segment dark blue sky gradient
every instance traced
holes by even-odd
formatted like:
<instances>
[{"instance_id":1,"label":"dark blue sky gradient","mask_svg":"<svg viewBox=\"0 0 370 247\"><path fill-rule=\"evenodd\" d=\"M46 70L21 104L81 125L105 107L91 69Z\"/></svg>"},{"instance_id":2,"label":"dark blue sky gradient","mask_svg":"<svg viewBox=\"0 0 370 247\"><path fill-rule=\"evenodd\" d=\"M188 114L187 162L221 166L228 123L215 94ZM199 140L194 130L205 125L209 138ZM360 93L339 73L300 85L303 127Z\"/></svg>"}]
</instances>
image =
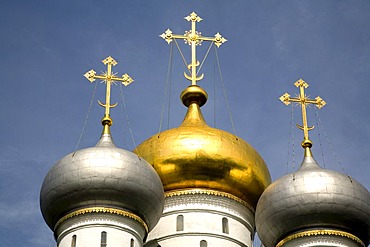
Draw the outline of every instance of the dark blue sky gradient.
<instances>
[{"instance_id":1,"label":"dark blue sky gradient","mask_svg":"<svg viewBox=\"0 0 370 247\"><path fill-rule=\"evenodd\" d=\"M190 29L190 24L182 18L195 10L204 20L197 25L204 36L212 36L218 31L229 40L217 50L224 82L237 135L253 145L266 161L274 181L289 171L297 170L304 152L300 147L303 134L295 128L290 135L290 124L301 123L299 107L294 107L293 120L291 115L292 107L283 105L278 99L285 91L293 96L299 92L293 84L299 78L305 79L310 85L306 92L313 98L320 95L328 104L318 112L318 121L313 107L309 108L309 125L317 125L310 135L314 143L313 152L318 162L327 168L349 174L369 189L370 185L369 175L370 103L370 0L339 1L335 0L319 1L247 1L243 0L221 1L143 1L56 1L4 1L0 1L0 61L2 88L0 92L1 131L0 148L0 247L55 247L52 233L43 221L39 208L39 192L44 176L56 161L74 150L82 130L94 88L82 75L91 68L98 72L106 70L101 61L110 54L119 64L113 68L119 75L127 73L136 81L124 89L126 107L123 115L120 106L112 110L113 121L112 133L117 146L130 150L135 148L130 136L131 129L137 144L158 132L163 102L170 46L158 36L168 28L179 35ZM217 66L213 48L202 70L206 77L199 84L209 92L209 101L202 109L207 122L212 126L233 132ZM171 93L165 100L163 129L177 127L182 120L186 110L179 101L180 92L190 83L181 76L186 69L175 46L174 48ZM94 146L98 140L102 129L100 121L104 111L95 101L104 99L104 84L98 84L96 96L79 148ZM113 101L122 105L119 87L113 87ZM178 41L188 61L190 57L189 47ZM199 61L205 53L209 44L205 43L199 47ZM293 138L294 144L288 145Z\"/></svg>"}]
</instances>

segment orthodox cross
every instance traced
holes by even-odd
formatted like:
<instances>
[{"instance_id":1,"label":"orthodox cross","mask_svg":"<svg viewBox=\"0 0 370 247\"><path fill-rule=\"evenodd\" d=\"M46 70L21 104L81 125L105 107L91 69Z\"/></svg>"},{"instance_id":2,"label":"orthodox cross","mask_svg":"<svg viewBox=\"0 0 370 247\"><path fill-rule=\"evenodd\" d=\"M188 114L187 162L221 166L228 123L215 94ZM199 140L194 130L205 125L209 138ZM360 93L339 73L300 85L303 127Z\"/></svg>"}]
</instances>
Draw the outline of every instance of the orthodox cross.
<instances>
[{"instance_id":1,"label":"orthodox cross","mask_svg":"<svg viewBox=\"0 0 370 247\"><path fill-rule=\"evenodd\" d=\"M301 105L302 113L302 118L303 126L296 124L299 129L303 130L304 134L304 141L302 142L302 146L305 147L311 147L312 145L311 141L309 139L308 135L308 131L313 129L315 127L313 126L308 126L307 120L306 109L306 105L312 104L315 105L319 109L326 105L326 102L318 96L313 100L311 99L307 96L306 95L304 90L309 86L303 79L298 79L300 80L296 81L294 85L300 89L300 94L295 98L291 98L289 94L287 93L283 94L279 99L286 105L288 105L293 102L297 103L297 104Z\"/></svg>"},{"instance_id":2,"label":"orthodox cross","mask_svg":"<svg viewBox=\"0 0 370 247\"><path fill-rule=\"evenodd\" d=\"M196 22L200 22L202 19L193 11L189 16L185 17L186 20L191 22L191 31L186 31L184 35L173 34L169 28L162 34L159 36L166 40L168 44L175 39L182 39L191 46L191 54L192 58L191 62L188 66L189 71L191 67L191 75L184 73L185 78L191 81L192 85L196 85L197 81L199 81L203 78L203 74L197 77L196 67L200 65L196 58L196 46L201 44L204 41L209 41L213 42L219 48L223 43L228 41L218 33L213 37L207 37L201 36L201 32L196 31Z\"/></svg>"},{"instance_id":3,"label":"orthodox cross","mask_svg":"<svg viewBox=\"0 0 370 247\"><path fill-rule=\"evenodd\" d=\"M105 107L105 113L104 117L102 120L103 127L107 125L110 126L112 125L112 120L110 117L110 108L116 107L117 103L111 105L110 100L111 96L111 84L116 82L117 81L122 82L122 84L126 86L133 82L133 79L127 74L122 75L122 77L115 77L116 73L112 73L112 66L118 65L117 64L117 62L110 56L102 60L103 64L107 65L107 71L102 74L98 75L96 73L93 69L85 73L84 75L91 83L98 79L102 80L106 85L106 101L107 102L103 103L99 101L98 102L100 106Z\"/></svg>"}]
</instances>

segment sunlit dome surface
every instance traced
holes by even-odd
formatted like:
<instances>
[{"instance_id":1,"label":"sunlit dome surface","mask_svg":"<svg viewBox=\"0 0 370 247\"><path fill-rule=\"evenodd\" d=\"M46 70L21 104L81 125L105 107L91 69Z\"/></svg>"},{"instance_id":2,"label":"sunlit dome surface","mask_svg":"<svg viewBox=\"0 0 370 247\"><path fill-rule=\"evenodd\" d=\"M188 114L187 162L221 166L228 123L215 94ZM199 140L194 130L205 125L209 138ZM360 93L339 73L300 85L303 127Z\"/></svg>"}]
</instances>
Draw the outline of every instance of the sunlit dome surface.
<instances>
[{"instance_id":1,"label":"sunlit dome surface","mask_svg":"<svg viewBox=\"0 0 370 247\"><path fill-rule=\"evenodd\" d=\"M80 209L96 207L104 207L120 209L134 214L140 217L150 229L154 227L161 216L163 209L164 199L163 188L160 179L154 170L147 162L131 152L116 147L109 134L103 134L99 142L95 147L83 149L70 154L66 156L57 162L48 173L45 178L41 190L40 201L42 213L46 222L52 230L60 219L67 214Z\"/></svg>"},{"instance_id":2,"label":"sunlit dome surface","mask_svg":"<svg viewBox=\"0 0 370 247\"><path fill-rule=\"evenodd\" d=\"M228 132L208 126L203 118L200 108L205 102L207 98L206 92L198 86L191 86L183 91L181 98L184 104L188 107L188 111L182 124L177 128L167 130L151 137L136 148L134 152L149 162L154 168L160 177L166 192L175 190L198 189L209 189L229 193L243 200L254 208L259 197L270 182L270 175L265 163L261 157L252 146L240 138Z\"/></svg>"},{"instance_id":3,"label":"sunlit dome surface","mask_svg":"<svg viewBox=\"0 0 370 247\"><path fill-rule=\"evenodd\" d=\"M314 229L333 229L347 232L357 237L367 246L369 245L370 231L370 195L367 189L351 177L337 172L321 168L316 162L313 157L305 157L300 168L297 172L284 176L270 185L262 195L258 203L256 213L256 225L258 234L265 246L275 246L283 239L291 234L296 233L300 231Z\"/></svg>"}]
</instances>

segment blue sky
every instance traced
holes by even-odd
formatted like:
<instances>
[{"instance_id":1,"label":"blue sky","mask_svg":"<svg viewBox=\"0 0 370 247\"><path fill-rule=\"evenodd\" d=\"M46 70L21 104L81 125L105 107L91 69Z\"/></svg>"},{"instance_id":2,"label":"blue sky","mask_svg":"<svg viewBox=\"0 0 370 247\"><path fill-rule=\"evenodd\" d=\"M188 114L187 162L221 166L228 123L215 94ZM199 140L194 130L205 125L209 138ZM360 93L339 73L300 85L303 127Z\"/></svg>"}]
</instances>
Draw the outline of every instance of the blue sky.
<instances>
[{"instance_id":1,"label":"blue sky","mask_svg":"<svg viewBox=\"0 0 370 247\"><path fill-rule=\"evenodd\" d=\"M55 246L52 233L43 221L39 208L39 192L44 176L57 160L74 150L82 130L94 88L82 75L91 68L99 72L106 70L101 60L110 55L119 63L113 69L120 74L127 73L136 81L124 89L126 107L123 115L119 106L112 111L113 120L112 133L117 146L130 150L135 148L130 136L130 129L137 145L158 131L163 102L170 46L158 36L168 28L179 35L191 27L183 18L195 10L204 20L197 25L204 36L212 36L218 31L229 40L217 50L224 82L237 135L253 145L266 161L274 180L296 169L302 160L303 152L299 145L303 134L295 128L290 135L291 124L300 123L300 109L296 106L291 117L292 108L281 103L278 99L285 91L294 96L299 90L292 84L301 77L309 83L307 94L314 98L320 95L328 104L318 112L318 121L313 107L309 109L309 124L323 123L309 133L314 143L313 152L318 162L327 168L349 174L369 189L370 155L368 144L370 137L370 83L370 2L365 0L341 1L334 0L320 1L247 1L243 0L221 1L214 0L196 1L56 1L4 1L0 2L0 62L2 86L0 93L1 130L0 153L0 246L34 247ZM203 68L205 79L198 83L209 92L209 101L202 109L208 124L233 132L215 61L215 55L212 49ZM179 93L189 84L182 75L185 69L178 51L174 48L171 94L165 100L164 128L178 126L187 110L180 104ZM91 113L79 149L95 145L99 138L101 130L100 120L104 110L96 104L97 99L104 100L104 85L99 83ZM113 102L117 101L122 105L119 87L113 87ZM200 61L209 46L205 43L199 49ZM182 50L189 61L189 48L180 41Z\"/></svg>"}]
</instances>

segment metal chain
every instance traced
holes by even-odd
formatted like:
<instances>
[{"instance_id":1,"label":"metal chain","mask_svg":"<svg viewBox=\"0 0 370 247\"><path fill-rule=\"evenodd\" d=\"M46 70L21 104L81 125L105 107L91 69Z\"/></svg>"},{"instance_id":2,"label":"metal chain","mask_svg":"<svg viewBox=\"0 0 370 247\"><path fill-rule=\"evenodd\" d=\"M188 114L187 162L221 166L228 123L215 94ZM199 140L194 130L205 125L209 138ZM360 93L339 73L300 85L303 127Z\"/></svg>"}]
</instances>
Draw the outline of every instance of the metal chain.
<instances>
[{"instance_id":1,"label":"metal chain","mask_svg":"<svg viewBox=\"0 0 370 247\"><path fill-rule=\"evenodd\" d=\"M165 100L167 96L167 94L169 94L168 111L168 126L166 127L169 127L170 109L170 101L172 78L172 73L173 55L173 44L171 44L170 49L170 53L168 65L166 80L165 84L165 88L163 97L162 112L161 110L160 124L158 132L158 137L159 135L159 134L162 130L163 119L165 106ZM167 88L170 87L170 89Z\"/></svg>"},{"instance_id":2,"label":"metal chain","mask_svg":"<svg viewBox=\"0 0 370 247\"><path fill-rule=\"evenodd\" d=\"M208 55L213 44L213 42L211 42L205 56L204 57L198 69L197 74L197 76L202 67Z\"/></svg>"},{"instance_id":3,"label":"metal chain","mask_svg":"<svg viewBox=\"0 0 370 247\"><path fill-rule=\"evenodd\" d=\"M216 128L216 99L215 101L216 97L216 70L215 61L214 59L213 66L214 64L213 69L213 83L214 81L213 90L214 98L213 102L214 102L213 106L214 106L213 112L214 122L214 128Z\"/></svg>"},{"instance_id":4,"label":"metal chain","mask_svg":"<svg viewBox=\"0 0 370 247\"><path fill-rule=\"evenodd\" d=\"M321 127L324 134L329 145L330 150L333 154L333 155L339 166L345 175L346 174L348 176L351 181L351 178L349 177L347 172L341 163L341 162L336 153L334 150L333 146L325 130L325 128L321 121L321 119L317 110L316 108L317 114L318 122L320 126Z\"/></svg>"},{"instance_id":5,"label":"metal chain","mask_svg":"<svg viewBox=\"0 0 370 247\"><path fill-rule=\"evenodd\" d=\"M215 53L218 67L221 83L224 95L226 102L227 107L229 115L233 130L234 134L236 137L237 139L237 136L233 120L229 104L226 91L225 89L224 82L222 74L219 60L216 47L215 48Z\"/></svg>"},{"instance_id":6,"label":"metal chain","mask_svg":"<svg viewBox=\"0 0 370 247\"><path fill-rule=\"evenodd\" d=\"M320 128L317 128L317 130L319 142L320 149L323 162L323 166L325 169L326 165L324 154L322 142L321 137ZM313 107L315 108L315 113L316 125L321 127L321 123L320 125L319 120L318 114L317 107Z\"/></svg>"},{"instance_id":7,"label":"metal chain","mask_svg":"<svg viewBox=\"0 0 370 247\"><path fill-rule=\"evenodd\" d=\"M294 136L295 138L294 131L294 123L293 125L294 119L294 106L295 105L291 104L291 117L289 130L288 145L288 150L286 168L286 174L290 173L289 172L289 171L290 150L292 145L292 162L293 170L294 172L294 167L295 159L294 154L295 156L295 145Z\"/></svg>"},{"instance_id":8,"label":"metal chain","mask_svg":"<svg viewBox=\"0 0 370 247\"><path fill-rule=\"evenodd\" d=\"M76 146L74 151L72 157L74 156L77 150L78 149L87 125L88 120L90 115L93 103L95 96L96 90L98 83L95 83L94 89L93 92L90 103L88 110L83 127L81 131L81 133Z\"/></svg>"},{"instance_id":9,"label":"metal chain","mask_svg":"<svg viewBox=\"0 0 370 247\"><path fill-rule=\"evenodd\" d=\"M174 41L182 58L185 65L189 72L190 72L190 68L189 70L188 65L184 56L175 38Z\"/></svg>"},{"instance_id":10,"label":"metal chain","mask_svg":"<svg viewBox=\"0 0 370 247\"><path fill-rule=\"evenodd\" d=\"M128 115L126 105L123 91L122 87L122 83L119 83L120 87L120 92L122 103L121 109L122 119L124 114L125 115L130 134L134 147L134 149L136 148L136 144L134 138L131 126ZM126 114L123 113L126 112Z\"/></svg>"}]
</instances>

